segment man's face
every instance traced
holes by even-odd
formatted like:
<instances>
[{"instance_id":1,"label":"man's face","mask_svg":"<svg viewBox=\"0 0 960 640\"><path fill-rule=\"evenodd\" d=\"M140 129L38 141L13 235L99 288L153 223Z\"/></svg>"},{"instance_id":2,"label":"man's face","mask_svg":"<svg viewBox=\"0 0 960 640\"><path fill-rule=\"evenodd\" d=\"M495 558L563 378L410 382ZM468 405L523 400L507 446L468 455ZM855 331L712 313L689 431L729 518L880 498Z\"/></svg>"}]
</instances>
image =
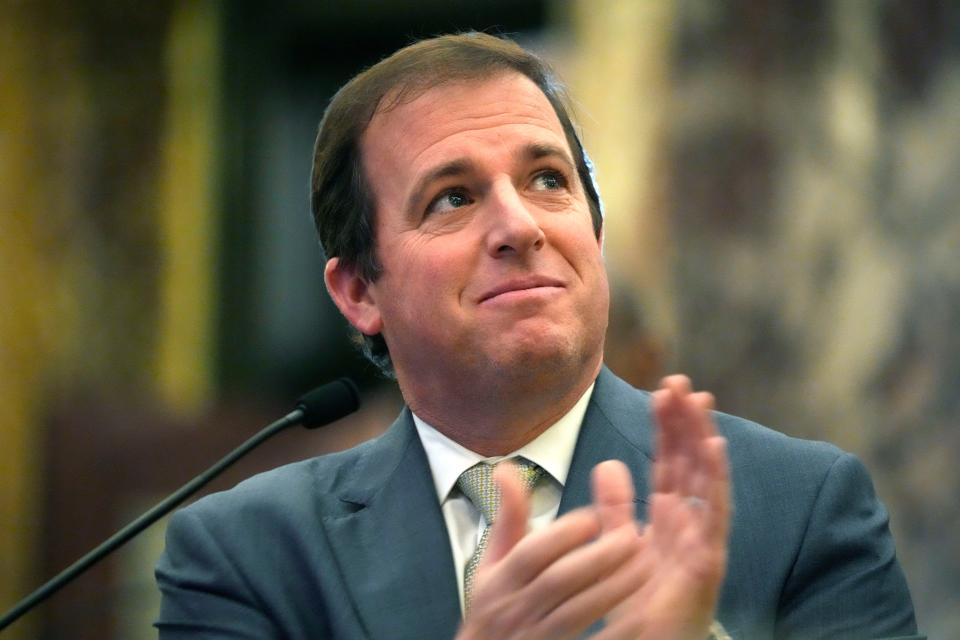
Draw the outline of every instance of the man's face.
<instances>
[{"instance_id":1,"label":"man's face","mask_svg":"<svg viewBox=\"0 0 960 640\"><path fill-rule=\"evenodd\" d=\"M376 281L366 284L367 310L354 326L367 333L383 332L401 383L441 384L465 377L480 382L484 372L510 372L521 366L531 372L567 366L599 366L608 311L608 288L598 240L594 234L589 209L561 124L545 96L532 81L519 74L507 73L485 80L445 83L374 117L362 140L364 165L376 206L376 252L384 271Z\"/></svg>"}]
</instances>

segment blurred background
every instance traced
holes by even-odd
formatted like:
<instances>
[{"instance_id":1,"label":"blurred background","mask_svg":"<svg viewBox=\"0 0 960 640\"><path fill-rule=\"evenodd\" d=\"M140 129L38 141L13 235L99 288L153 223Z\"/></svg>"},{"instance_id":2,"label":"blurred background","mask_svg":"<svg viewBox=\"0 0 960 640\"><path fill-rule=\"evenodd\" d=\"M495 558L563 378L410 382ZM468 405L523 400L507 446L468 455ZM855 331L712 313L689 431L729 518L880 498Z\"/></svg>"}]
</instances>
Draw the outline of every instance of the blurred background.
<instances>
[{"instance_id":1,"label":"blurred background","mask_svg":"<svg viewBox=\"0 0 960 640\"><path fill-rule=\"evenodd\" d=\"M397 392L354 354L326 294L307 201L311 146L329 95L356 71L420 36L473 28L507 34L550 59L571 90L586 144L595 160L607 213L606 251L615 296L607 362L635 385L649 387L665 372L684 371L718 396L719 407L797 436L830 440L864 458L886 503L923 628L933 638L960 637L960 498L960 142L960 5L946 0L729 0L493 0L198 2L0 0L0 610L9 606L289 407L299 393L344 373L361 381L367 401L360 415L318 433L288 432L261 448L213 487L222 489L259 470L351 445L382 430L401 405ZM4 638L151 638L158 600L151 569L163 545L161 525L12 627Z\"/></svg>"}]
</instances>

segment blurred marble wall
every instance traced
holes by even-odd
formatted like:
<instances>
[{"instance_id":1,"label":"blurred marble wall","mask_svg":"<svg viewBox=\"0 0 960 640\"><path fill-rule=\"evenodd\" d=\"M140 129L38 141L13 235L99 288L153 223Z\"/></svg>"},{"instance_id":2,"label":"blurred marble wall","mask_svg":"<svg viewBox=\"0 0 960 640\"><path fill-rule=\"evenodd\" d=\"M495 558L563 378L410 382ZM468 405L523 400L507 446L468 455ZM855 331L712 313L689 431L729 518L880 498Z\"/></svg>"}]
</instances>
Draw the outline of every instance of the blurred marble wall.
<instances>
[{"instance_id":1,"label":"blurred marble wall","mask_svg":"<svg viewBox=\"0 0 960 640\"><path fill-rule=\"evenodd\" d=\"M960 546L956 541L960 510L960 331L960 5L944 2L704 2L685 0L651 7L646 3L609 3L623 14L613 21L587 8L571 23L579 35L574 87L589 90L584 127L599 145L601 179L632 173L639 186L616 184L610 216L649 221L626 229L635 236L619 242L654 255L639 259L613 246L609 257L624 295L619 298L647 328L637 357L656 357L662 370L682 370L716 394L721 410L749 417L795 436L830 440L865 460L891 513L891 523L924 628L933 638L960 637ZM648 118L650 101L663 105L653 125L604 146L614 112L604 111L604 81L620 96L626 82L639 102L634 118ZM648 60L661 60L661 70L623 76L618 66L594 66L588 82L583 72L608 50L648 50L652 39L663 42L663 28L671 35ZM617 153L628 138L660 161L653 171L632 160L638 152ZM590 35L599 22L609 42Z\"/></svg>"}]
</instances>

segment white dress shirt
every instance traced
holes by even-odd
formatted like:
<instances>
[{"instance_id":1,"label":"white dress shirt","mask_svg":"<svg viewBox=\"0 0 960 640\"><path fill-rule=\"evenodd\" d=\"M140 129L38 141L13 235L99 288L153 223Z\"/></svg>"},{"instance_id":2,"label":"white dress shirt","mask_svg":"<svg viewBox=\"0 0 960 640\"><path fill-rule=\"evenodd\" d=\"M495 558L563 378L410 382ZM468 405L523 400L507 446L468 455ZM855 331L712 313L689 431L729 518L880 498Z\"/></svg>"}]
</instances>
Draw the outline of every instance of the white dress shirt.
<instances>
[{"instance_id":1,"label":"white dress shirt","mask_svg":"<svg viewBox=\"0 0 960 640\"><path fill-rule=\"evenodd\" d=\"M531 496L530 529L535 530L551 522L556 517L577 439L594 386L592 384L569 411L534 440L506 456L485 457L466 448L441 433L414 414L413 419L427 456L435 486L449 536L459 590L460 604L463 611L463 587L465 563L472 555L487 524L481 513L456 486L457 480L463 472L479 462L495 463L500 460L521 456L537 464L546 472Z\"/></svg>"}]
</instances>

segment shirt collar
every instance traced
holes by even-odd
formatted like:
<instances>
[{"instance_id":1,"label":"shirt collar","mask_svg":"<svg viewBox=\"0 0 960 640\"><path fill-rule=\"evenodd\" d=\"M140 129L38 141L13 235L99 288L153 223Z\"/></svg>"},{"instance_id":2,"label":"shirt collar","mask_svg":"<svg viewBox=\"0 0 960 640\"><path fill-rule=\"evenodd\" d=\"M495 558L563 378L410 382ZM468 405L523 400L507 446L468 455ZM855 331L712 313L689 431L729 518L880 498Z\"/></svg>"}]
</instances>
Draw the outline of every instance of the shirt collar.
<instances>
[{"instance_id":1,"label":"shirt collar","mask_svg":"<svg viewBox=\"0 0 960 640\"><path fill-rule=\"evenodd\" d=\"M561 486L565 484L577 439L594 387L592 383L572 408L563 416L536 438L514 452L502 457L485 457L464 447L438 431L413 413L413 420L427 456L438 497L441 504L445 501L462 473L467 469L481 461L496 462L505 458L521 456L537 464L552 476Z\"/></svg>"}]
</instances>

